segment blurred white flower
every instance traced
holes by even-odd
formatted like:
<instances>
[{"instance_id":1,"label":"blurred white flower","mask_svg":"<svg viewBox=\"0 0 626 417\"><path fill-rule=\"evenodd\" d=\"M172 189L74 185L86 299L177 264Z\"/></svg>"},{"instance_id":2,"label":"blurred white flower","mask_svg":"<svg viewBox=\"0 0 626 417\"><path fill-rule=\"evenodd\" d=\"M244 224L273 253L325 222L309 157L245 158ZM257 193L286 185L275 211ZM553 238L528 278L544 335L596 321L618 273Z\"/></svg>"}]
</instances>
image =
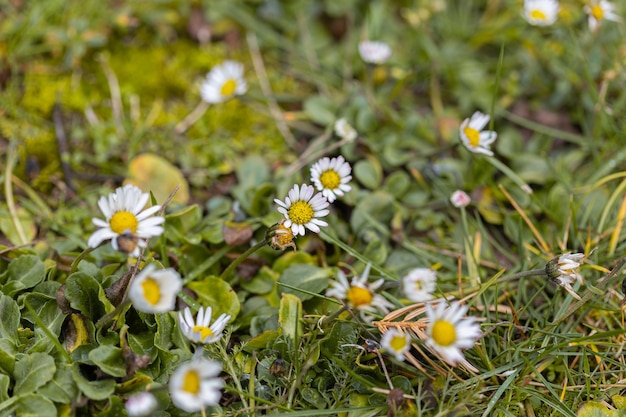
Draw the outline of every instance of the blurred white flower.
<instances>
[{"instance_id":1,"label":"blurred white flower","mask_svg":"<svg viewBox=\"0 0 626 417\"><path fill-rule=\"evenodd\" d=\"M136 186L128 184L117 189L107 197L103 196L99 199L98 206L105 217L106 221L99 218L92 218L93 224L100 228L92 234L88 241L88 247L97 248L103 241L111 239L113 248L117 250L122 250L133 256L138 256L141 248L147 245L146 239L161 235L164 229L161 225L165 219L160 216L153 216L162 206L155 205L143 210L149 198L149 193L144 193ZM133 244L129 246L120 243L124 243L126 238L130 239Z\"/></svg>"},{"instance_id":2,"label":"blurred white flower","mask_svg":"<svg viewBox=\"0 0 626 417\"><path fill-rule=\"evenodd\" d=\"M221 64L214 67L207 75L200 89L201 96L204 101L211 104L223 102L235 96L244 94L247 90L247 85L243 75L243 64L233 61L226 61Z\"/></svg>"},{"instance_id":3,"label":"blurred white flower","mask_svg":"<svg viewBox=\"0 0 626 417\"><path fill-rule=\"evenodd\" d=\"M402 361L405 359L404 354L406 352L411 348L409 335L400 331L396 329L392 328L387 331L383 336L381 343L382 348L387 352L395 356L398 361Z\"/></svg>"},{"instance_id":4,"label":"blurred white flower","mask_svg":"<svg viewBox=\"0 0 626 417\"><path fill-rule=\"evenodd\" d=\"M347 141L352 141L356 139L358 135L357 131L349 124L345 118L341 118L336 121L334 125L334 130L336 135L341 138Z\"/></svg>"},{"instance_id":5,"label":"blurred white flower","mask_svg":"<svg viewBox=\"0 0 626 417\"><path fill-rule=\"evenodd\" d=\"M464 361L464 356L461 349L467 349L473 347L477 339L481 337L480 326L475 322L475 318L471 317L463 317L467 311L467 307L462 305L458 302L454 302L448 307L444 303L440 303L434 308L429 304L427 304L427 316L429 321L426 333L428 337L426 343L429 347L451 365L455 365L460 362Z\"/></svg>"},{"instance_id":6,"label":"blurred white flower","mask_svg":"<svg viewBox=\"0 0 626 417\"><path fill-rule=\"evenodd\" d=\"M318 191L321 191L323 196L326 197L329 203L333 203L338 196L343 196L345 192L351 191L351 186L347 183L352 179L351 174L351 165L341 156L332 159L325 157L316 162L311 168L311 180L315 185Z\"/></svg>"},{"instance_id":7,"label":"blurred white flower","mask_svg":"<svg viewBox=\"0 0 626 417\"><path fill-rule=\"evenodd\" d=\"M471 198L468 194L461 190L457 190L451 195L450 200L453 205L454 206L458 208L465 207L471 203Z\"/></svg>"},{"instance_id":8,"label":"blurred white flower","mask_svg":"<svg viewBox=\"0 0 626 417\"><path fill-rule=\"evenodd\" d=\"M178 292L182 289L182 281L179 274L172 268L157 270L155 264L149 264L138 273L131 282L128 295L135 309L147 313L163 313L173 310Z\"/></svg>"},{"instance_id":9,"label":"blurred white flower","mask_svg":"<svg viewBox=\"0 0 626 417\"><path fill-rule=\"evenodd\" d=\"M330 202L320 193L315 193L314 186L303 184L299 186L296 184L289 192L284 202L278 199L273 200L279 205L278 211L285 216L284 227L290 227L295 236L305 234L305 227L310 230L316 233L320 232L320 226L328 226L326 222L319 219L319 217L325 217L329 212L328 207Z\"/></svg>"},{"instance_id":10,"label":"blurred white flower","mask_svg":"<svg viewBox=\"0 0 626 417\"><path fill-rule=\"evenodd\" d=\"M615 10L615 6L610 2L606 0L599 0L595 1L592 1L591 4L584 7L584 11L588 14L588 23L591 30L594 32L603 20L609 20L619 22L621 19Z\"/></svg>"},{"instance_id":11,"label":"blurred white flower","mask_svg":"<svg viewBox=\"0 0 626 417\"><path fill-rule=\"evenodd\" d=\"M188 306L181 312L179 312L179 321L181 330L186 337L191 341L196 343L207 344L217 342L221 337L225 327L232 316L225 314L221 314L211 326L212 311L212 307L201 307L199 308L195 321Z\"/></svg>"},{"instance_id":12,"label":"blurred white flower","mask_svg":"<svg viewBox=\"0 0 626 417\"><path fill-rule=\"evenodd\" d=\"M432 294L436 288L437 275L436 272L428 268L415 268L408 272L408 274L403 277L403 286L404 292L407 298L414 302L420 302L427 301L433 298Z\"/></svg>"},{"instance_id":13,"label":"blurred white flower","mask_svg":"<svg viewBox=\"0 0 626 417\"><path fill-rule=\"evenodd\" d=\"M463 143L468 150L475 153L481 153L486 155L493 156L493 153L490 149L490 145L497 139L497 133L494 131L483 131L484 128L490 120L490 116L477 111L470 118L466 118L460 125L460 136Z\"/></svg>"},{"instance_id":14,"label":"blurred white flower","mask_svg":"<svg viewBox=\"0 0 626 417\"><path fill-rule=\"evenodd\" d=\"M125 404L126 411L129 417L147 417L152 415L156 408L158 404L156 399L152 393L148 392L141 392L128 398Z\"/></svg>"},{"instance_id":15,"label":"blurred white flower","mask_svg":"<svg viewBox=\"0 0 626 417\"><path fill-rule=\"evenodd\" d=\"M364 40L359 43L358 48L359 53L361 57L366 63L377 64L381 64L387 61L391 55L392 52L390 47L387 43L380 41L376 41Z\"/></svg>"},{"instance_id":16,"label":"blurred white flower","mask_svg":"<svg viewBox=\"0 0 626 417\"><path fill-rule=\"evenodd\" d=\"M169 383L169 389L172 400L175 406L187 412L196 412L201 410L207 406L217 405L221 397L221 390L225 382L219 377L222 367L219 362L211 360L196 359L189 362L178 367L171 377Z\"/></svg>"},{"instance_id":17,"label":"blurred white flower","mask_svg":"<svg viewBox=\"0 0 626 417\"><path fill-rule=\"evenodd\" d=\"M562 287L576 299L581 300L580 296L576 293L572 287L572 284L577 280L581 285L584 283L583 278L576 270L580 267L584 260L585 255L582 253L567 253L554 258L546 264L545 269L547 276L554 282Z\"/></svg>"},{"instance_id":18,"label":"blurred white flower","mask_svg":"<svg viewBox=\"0 0 626 417\"><path fill-rule=\"evenodd\" d=\"M524 0L524 17L530 24L540 26L548 26L553 24L558 19L559 5L558 0Z\"/></svg>"}]
</instances>

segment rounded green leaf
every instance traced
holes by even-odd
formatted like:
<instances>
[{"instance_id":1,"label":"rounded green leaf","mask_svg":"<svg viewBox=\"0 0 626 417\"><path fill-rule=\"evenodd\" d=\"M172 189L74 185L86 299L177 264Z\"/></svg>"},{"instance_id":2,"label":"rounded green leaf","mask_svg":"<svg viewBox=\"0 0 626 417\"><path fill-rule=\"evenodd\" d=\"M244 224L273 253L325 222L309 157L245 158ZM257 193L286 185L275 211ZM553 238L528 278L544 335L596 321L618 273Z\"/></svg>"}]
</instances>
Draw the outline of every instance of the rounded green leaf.
<instances>
[{"instance_id":1,"label":"rounded green leaf","mask_svg":"<svg viewBox=\"0 0 626 417\"><path fill-rule=\"evenodd\" d=\"M16 363L14 372L15 384L14 395L32 393L38 388L42 386L52 379L56 371L54 359L46 353L37 352L23 357Z\"/></svg>"},{"instance_id":2,"label":"rounded green leaf","mask_svg":"<svg viewBox=\"0 0 626 417\"><path fill-rule=\"evenodd\" d=\"M23 255L18 258L9 264L8 269L8 279L3 288L3 292L8 295L11 296L22 290L31 288L35 286L43 280L45 276L45 265L36 255Z\"/></svg>"},{"instance_id":3,"label":"rounded green leaf","mask_svg":"<svg viewBox=\"0 0 626 417\"><path fill-rule=\"evenodd\" d=\"M177 186L181 186L173 197L172 201L177 203L184 204L189 200L189 186L181 171L175 166L163 158L157 155L149 153L145 153L135 157L130 161L128 171L129 178L127 182L137 186L146 192L152 192L158 204L164 203Z\"/></svg>"},{"instance_id":4,"label":"rounded green leaf","mask_svg":"<svg viewBox=\"0 0 626 417\"><path fill-rule=\"evenodd\" d=\"M360 182L366 187L370 189L375 189L379 188L382 180L382 168L379 162L375 160L361 160L354 165L354 174L356 179Z\"/></svg>"},{"instance_id":5,"label":"rounded green leaf","mask_svg":"<svg viewBox=\"0 0 626 417\"><path fill-rule=\"evenodd\" d=\"M296 295L303 301L312 298L314 294L318 294L328 287L330 274L329 270L312 265L302 264L294 264L287 268L281 275L279 279L279 287L281 292Z\"/></svg>"},{"instance_id":6,"label":"rounded green leaf","mask_svg":"<svg viewBox=\"0 0 626 417\"><path fill-rule=\"evenodd\" d=\"M116 377L125 377L127 373L125 361L122 353L122 349L111 345L102 345L88 352L88 358L106 374Z\"/></svg>"},{"instance_id":7,"label":"rounded green leaf","mask_svg":"<svg viewBox=\"0 0 626 417\"><path fill-rule=\"evenodd\" d=\"M211 307L213 311L213 315L216 317L223 313L231 315L232 320L236 317L240 310L240 302L235 292L227 282L215 276L210 276L200 281L195 281L188 284L188 288L196 292L199 301L202 305Z\"/></svg>"}]
</instances>

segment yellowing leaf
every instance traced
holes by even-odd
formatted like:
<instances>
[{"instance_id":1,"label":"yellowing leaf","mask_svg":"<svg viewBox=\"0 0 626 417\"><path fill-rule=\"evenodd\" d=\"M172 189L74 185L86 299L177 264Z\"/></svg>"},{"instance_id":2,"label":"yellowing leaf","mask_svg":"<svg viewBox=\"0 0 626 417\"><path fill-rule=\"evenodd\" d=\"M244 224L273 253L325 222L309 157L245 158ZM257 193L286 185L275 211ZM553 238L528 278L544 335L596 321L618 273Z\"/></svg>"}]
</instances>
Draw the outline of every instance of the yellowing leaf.
<instances>
[{"instance_id":1,"label":"yellowing leaf","mask_svg":"<svg viewBox=\"0 0 626 417\"><path fill-rule=\"evenodd\" d=\"M137 186L145 192L152 192L159 204L163 203L179 184L180 187L174 196L172 201L177 203L184 204L188 202L189 198L189 185L179 169L163 158L154 154L146 153L137 156L131 160L129 164L128 175L126 182Z\"/></svg>"}]
</instances>

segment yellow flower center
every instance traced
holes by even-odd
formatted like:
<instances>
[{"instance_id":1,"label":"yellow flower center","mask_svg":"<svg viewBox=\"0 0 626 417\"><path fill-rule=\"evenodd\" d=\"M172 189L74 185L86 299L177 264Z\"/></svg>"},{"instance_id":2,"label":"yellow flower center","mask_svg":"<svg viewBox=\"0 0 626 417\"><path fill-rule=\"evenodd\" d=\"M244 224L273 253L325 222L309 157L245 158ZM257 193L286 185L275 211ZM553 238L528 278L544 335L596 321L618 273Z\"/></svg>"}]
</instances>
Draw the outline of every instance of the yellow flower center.
<instances>
[{"instance_id":1,"label":"yellow flower center","mask_svg":"<svg viewBox=\"0 0 626 417\"><path fill-rule=\"evenodd\" d=\"M593 5L591 8L591 15L598 20L599 20L603 19L604 13L604 11L600 5Z\"/></svg>"},{"instance_id":2,"label":"yellow flower center","mask_svg":"<svg viewBox=\"0 0 626 417\"><path fill-rule=\"evenodd\" d=\"M161 290L159 285L157 281L151 278L146 278L141 285L143 290L143 294L146 301L153 305L157 304L161 298Z\"/></svg>"},{"instance_id":3,"label":"yellow flower center","mask_svg":"<svg viewBox=\"0 0 626 417\"><path fill-rule=\"evenodd\" d=\"M197 325L193 327L192 331L195 332L199 332L201 340L203 340L208 337L213 335L214 334L212 330L209 327Z\"/></svg>"},{"instance_id":4,"label":"yellow flower center","mask_svg":"<svg viewBox=\"0 0 626 417\"><path fill-rule=\"evenodd\" d=\"M453 324L448 321L442 320L438 320L433 324L432 329L432 339L439 345L445 347L449 346L456 341L456 329Z\"/></svg>"},{"instance_id":5,"label":"yellow flower center","mask_svg":"<svg viewBox=\"0 0 626 417\"><path fill-rule=\"evenodd\" d=\"M275 243L280 246L285 246L291 244L294 238L291 228L285 227L282 222L278 227L273 238Z\"/></svg>"},{"instance_id":6,"label":"yellow flower center","mask_svg":"<svg viewBox=\"0 0 626 417\"><path fill-rule=\"evenodd\" d=\"M196 395L200 392L200 383L201 379L197 371L193 370L186 371L183 381L182 388L183 391Z\"/></svg>"},{"instance_id":7,"label":"yellow flower center","mask_svg":"<svg viewBox=\"0 0 626 417\"><path fill-rule=\"evenodd\" d=\"M464 133L468 139L472 147L478 147L480 142L480 132L477 130L473 128L469 127L465 127L463 131L464 131Z\"/></svg>"},{"instance_id":8,"label":"yellow flower center","mask_svg":"<svg viewBox=\"0 0 626 417\"><path fill-rule=\"evenodd\" d=\"M406 348L407 342L406 338L402 335L397 335L392 337L390 342L389 344L391 348L395 351L399 352Z\"/></svg>"},{"instance_id":9,"label":"yellow flower center","mask_svg":"<svg viewBox=\"0 0 626 417\"><path fill-rule=\"evenodd\" d=\"M531 19L536 20L546 21L547 19L547 17L545 13L541 10L537 9L533 9L530 13L529 16L530 14Z\"/></svg>"},{"instance_id":10,"label":"yellow flower center","mask_svg":"<svg viewBox=\"0 0 626 417\"><path fill-rule=\"evenodd\" d=\"M334 170L330 169L322 173L319 178L320 182L324 188L331 190L338 188L341 182L341 178L339 174Z\"/></svg>"},{"instance_id":11,"label":"yellow flower center","mask_svg":"<svg viewBox=\"0 0 626 417\"><path fill-rule=\"evenodd\" d=\"M347 295L347 299L350 304L355 307L359 307L365 305L370 305L373 299L373 295L372 295L371 291L365 288L354 286L352 286L348 291Z\"/></svg>"},{"instance_id":12,"label":"yellow flower center","mask_svg":"<svg viewBox=\"0 0 626 417\"><path fill-rule=\"evenodd\" d=\"M222 96L227 97L233 95L235 91L237 86L237 82L233 79L228 79L222 86L220 91Z\"/></svg>"},{"instance_id":13,"label":"yellow flower center","mask_svg":"<svg viewBox=\"0 0 626 417\"><path fill-rule=\"evenodd\" d=\"M414 284L416 289L419 291L423 290L423 284L421 280L416 280Z\"/></svg>"},{"instance_id":14,"label":"yellow flower center","mask_svg":"<svg viewBox=\"0 0 626 417\"><path fill-rule=\"evenodd\" d=\"M299 200L292 203L288 211L289 218L293 223L301 225L307 224L314 216L314 211L310 203L303 201Z\"/></svg>"},{"instance_id":15,"label":"yellow flower center","mask_svg":"<svg viewBox=\"0 0 626 417\"><path fill-rule=\"evenodd\" d=\"M118 234L121 234L129 230L131 234L136 233L138 225L138 221L135 215L130 212L126 211L121 211L114 213L109 222L112 231Z\"/></svg>"}]
</instances>

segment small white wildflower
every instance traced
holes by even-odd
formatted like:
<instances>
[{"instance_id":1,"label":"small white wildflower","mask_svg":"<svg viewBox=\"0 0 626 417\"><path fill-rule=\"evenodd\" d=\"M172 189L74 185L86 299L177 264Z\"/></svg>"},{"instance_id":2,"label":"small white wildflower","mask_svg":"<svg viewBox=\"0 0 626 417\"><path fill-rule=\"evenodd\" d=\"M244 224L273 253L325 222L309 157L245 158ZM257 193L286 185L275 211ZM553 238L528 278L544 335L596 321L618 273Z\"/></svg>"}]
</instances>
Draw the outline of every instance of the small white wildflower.
<instances>
[{"instance_id":1,"label":"small white wildflower","mask_svg":"<svg viewBox=\"0 0 626 417\"><path fill-rule=\"evenodd\" d=\"M621 21L621 19L615 10L615 6L610 2L606 0L600 0L596 1L592 1L591 4L584 7L584 11L588 14L588 23L591 30L595 31L603 20L608 20L617 22Z\"/></svg>"},{"instance_id":2,"label":"small white wildflower","mask_svg":"<svg viewBox=\"0 0 626 417\"><path fill-rule=\"evenodd\" d=\"M548 26L553 24L558 19L559 5L558 0L524 0L524 17L530 24L538 26Z\"/></svg>"},{"instance_id":3,"label":"small white wildflower","mask_svg":"<svg viewBox=\"0 0 626 417\"><path fill-rule=\"evenodd\" d=\"M408 334L400 332L399 330L391 328L383 336L381 341L381 345L385 350L387 352L395 356L398 361L402 361L406 358L404 356L405 352L409 351L411 346L410 343L410 338Z\"/></svg>"},{"instance_id":4,"label":"small white wildflower","mask_svg":"<svg viewBox=\"0 0 626 417\"><path fill-rule=\"evenodd\" d=\"M181 312L179 312L179 321L181 330L186 337L191 341L196 343L207 344L216 342L221 338L223 331L231 316L226 314L221 314L211 326L212 311L212 307L201 307L199 308L195 321L188 306Z\"/></svg>"},{"instance_id":5,"label":"small white wildflower","mask_svg":"<svg viewBox=\"0 0 626 417\"><path fill-rule=\"evenodd\" d=\"M468 194L461 190L457 190L451 195L450 200L453 205L453 206L458 208L465 207L471 203L471 198Z\"/></svg>"},{"instance_id":6,"label":"small white wildflower","mask_svg":"<svg viewBox=\"0 0 626 417\"><path fill-rule=\"evenodd\" d=\"M290 227L295 236L305 234L305 227L313 232L320 233L320 226L327 226L327 223L319 218L326 216L329 212L327 208L329 204L328 200L320 193L315 193L314 186L303 184L300 187L296 184L289 192L284 202L278 199L273 200L279 205L278 211L285 216L284 227Z\"/></svg>"},{"instance_id":7,"label":"small white wildflower","mask_svg":"<svg viewBox=\"0 0 626 417\"><path fill-rule=\"evenodd\" d=\"M221 397L221 390L225 382L218 376L222 370L222 366L218 361L198 359L189 362L178 367L171 377L169 383L169 389L172 400L175 406L187 412L196 412L201 410L208 406L217 405Z\"/></svg>"},{"instance_id":8,"label":"small white wildflower","mask_svg":"<svg viewBox=\"0 0 626 417\"><path fill-rule=\"evenodd\" d=\"M163 313L173 310L178 292L182 289L182 281L179 274L172 268L157 270L155 264L150 264L145 267L135 276L130 285L128 295L136 310L148 313Z\"/></svg>"},{"instance_id":9,"label":"small white wildflower","mask_svg":"<svg viewBox=\"0 0 626 417\"><path fill-rule=\"evenodd\" d=\"M342 196L347 192L351 190L351 186L348 184L352 178L350 174L351 172L351 165L341 156L332 159L325 157L316 162L311 168L311 180L319 191L321 191L323 196L327 198L328 202L333 203L338 196Z\"/></svg>"},{"instance_id":10,"label":"small white wildflower","mask_svg":"<svg viewBox=\"0 0 626 417\"><path fill-rule=\"evenodd\" d=\"M475 153L481 153L486 155L493 156L493 153L490 149L490 145L497 139L497 133L494 131L483 131L484 128L490 120L490 116L477 111L470 118L466 118L460 125L460 134L461 140L468 150Z\"/></svg>"},{"instance_id":11,"label":"small white wildflower","mask_svg":"<svg viewBox=\"0 0 626 417\"><path fill-rule=\"evenodd\" d=\"M392 51L390 46L386 43L381 41L376 41L364 40L359 43L358 48L359 53L364 62L372 64L381 64L387 61L391 55Z\"/></svg>"},{"instance_id":12,"label":"small white wildflower","mask_svg":"<svg viewBox=\"0 0 626 417\"><path fill-rule=\"evenodd\" d=\"M576 293L572 287L572 284L577 280L581 285L584 283L583 278L576 270L580 267L583 262L585 255L582 253L567 253L554 258L546 264L545 269L547 276L554 282L562 287L576 299L581 300L580 296Z\"/></svg>"},{"instance_id":13,"label":"small white wildflower","mask_svg":"<svg viewBox=\"0 0 626 417\"><path fill-rule=\"evenodd\" d=\"M141 392L128 398L125 404L126 411L129 417L147 417L153 414L158 404L156 399L152 393L148 392Z\"/></svg>"},{"instance_id":14,"label":"small white wildflower","mask_svg":"<svg viewBox=\"0 0 626 417\"><path fill-rule=\"evenodd\" d=\"M219 65L215 66L208 74L200 89L201 96L204 101L211 104L223 102L235 96L244 94L247 90L247 85L243 75L243 64L233 61L226 61Z\"/></svg>"},{"instance_id":15,"label":"small white wildflower","mask_svg":"<svg viewBox=\"0 0 626 417\"><path fill-rule=\"evenodd\" d=\"M358 134L356 130L349 124L345 118L340 118L335 122L334 127L335 134L339 137L347 141L353 141L357 138Z\"/></svg>"},{"instance_id":16,"label":"small white wildflower","mask_svg":"<svg viewBox=\"0 0 626 417\"><path fill-rule=\"evenodd\" d=\"M436 272L428 268L415 268L408 272L408 274L403 277L403 286L404 292L407 298L414 302L422 302L427 301L433 298L432 294L436 288L437 275Z\"/></svg>"}]
</instances>

